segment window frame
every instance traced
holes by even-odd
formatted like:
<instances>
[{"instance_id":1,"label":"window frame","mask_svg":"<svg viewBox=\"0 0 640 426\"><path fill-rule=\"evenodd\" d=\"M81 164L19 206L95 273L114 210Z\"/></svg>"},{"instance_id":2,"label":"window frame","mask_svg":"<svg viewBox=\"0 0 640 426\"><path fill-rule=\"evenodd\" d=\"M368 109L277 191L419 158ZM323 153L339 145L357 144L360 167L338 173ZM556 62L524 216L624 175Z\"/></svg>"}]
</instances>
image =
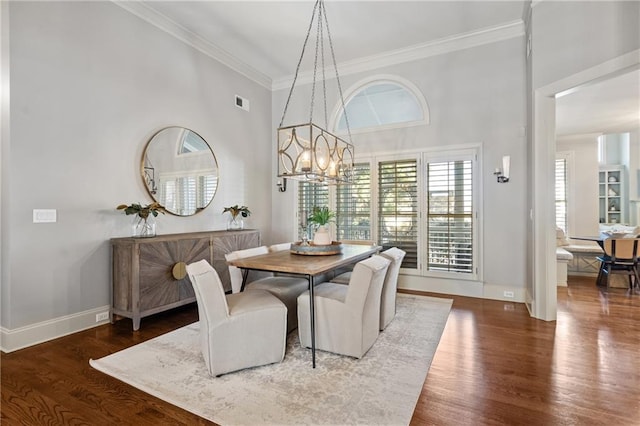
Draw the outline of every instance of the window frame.
<instances>
[{"instance_id":1,"label":"window frame","mask_svg":"<svg viewBox=\"0 0 640 426\"><path fill-rule=\"evenodd\" d=\"M423 245L425 249L422 253L423 276L456 279L463 281L482 281L482 250L482 240L481 215L482 185L480 161L480 148L470 148L435 150L423 153L423 164L422 168L423 188L422 194L424 200L423 205L425 210L422 222L425 231L421 235L423 239ZM427 228L428 215L427 196L428 192L427 173L427 167L430 162L449 162L467 160L471 160L472 198L472 273L467 273L444 271L428 271L428 249L429 245Z\"/></svg>"},{"instance_id":2,"label":"window frame","mask_svg":"<svg viewBox=\"0 0 640 426\"><path fill-rule=\"evenodd\" d=\"M385 130L406 128L430 124L430 111L425 98L420 90L410 81L394 75L377 75L359 81L347 89L344 104L345 106L364 89L380 84L393 84L403 88L414 97L422 111L422 119L367 127L354 129L350 129L350 134L361 134ZM344 130L337 129L343 110L342 105L339 101L331 114L330 127L336 135L343 136L348 133Z\"/></svg>"},{"instance_id":3,"label":"window frame","mask_svg":"<svg viewBox=\"0 0 640 426\"><path fill-rule=\"evenodd\" d=\"M461 145L444 149L435 149L416 151L406 151L391 155L373 155L365 157L359 155L355 159L355 163L369 163L371 178L370 184L372 189L371 198L371 215L370 219L372 240L379 242L378 185L378 163L382 161L389 161L416 160L418 173L417 180L417 187L418 207L417 268L401 268L401 272L405 275L428 277L474 282L481 282L483 278L483 255L480 249L483 245L482 216L482 191L483 187L481 153L481 145ZM428 256L426 250L428 239L426 224L427 217L426 210L426 197L427 193L426 178L426 167L427 161L441 161L445 159L472 159L473 211L473 262L472 273L430 271L426 268ZM329 207L335 210L336 204L336 191L335 186L329 186ZM295 219L299 220L298 202L299 196L296 185ZM336 235L335 225L333 224L332 233Z\"/></svg>"},{"instance_id":4,"label":"window frame","mask_svg":"<svg viewBox=\"0 0 640 426\"><path fill-rule=\"evenodd\" d=\"M574 158L574 151L557 151L555 156L554 165L554 209L555 211L555 161L559 159L565 159L565 181L566 189L565 187L566 203L566 227L565 234L569 235L573 234L573 222L572 217L575 212L573 212L572 204L574 199L574 195L575 185L573 180ZM554 222L556 216L554 211Z\"/></svg>"}]
</instances>

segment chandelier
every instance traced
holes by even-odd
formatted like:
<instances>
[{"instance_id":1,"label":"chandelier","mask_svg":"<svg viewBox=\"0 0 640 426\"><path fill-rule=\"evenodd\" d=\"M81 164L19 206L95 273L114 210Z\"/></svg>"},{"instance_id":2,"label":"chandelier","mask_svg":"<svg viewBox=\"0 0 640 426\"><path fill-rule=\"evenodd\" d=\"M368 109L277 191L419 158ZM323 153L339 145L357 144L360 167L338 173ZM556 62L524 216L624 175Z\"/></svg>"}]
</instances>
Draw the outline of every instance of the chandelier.
<instances>
[{"instance_id":1,"label":"chandelier","mask_svg":"<svg viewBox=\"0 0 640 426\"><path fill-rule=\"evenodd\" d=\"M354 147L352 143L348 142L326 130L328 123L326 91L324 37L326 33L342 108L350 142L351 134L337 68L333 46L323 0L317 0L315 4L302 50L277 133L278 145L278 177L325 184L352 183L353 171ZM298 76L299 71L312 30L316 21L316 33L315 54L309 118L308 123L287 126L283 125ZM314 123L314 107L318 69L319 65L322 73L320 84L324 103L324 128Z\"/></svg>"}]
</instances>

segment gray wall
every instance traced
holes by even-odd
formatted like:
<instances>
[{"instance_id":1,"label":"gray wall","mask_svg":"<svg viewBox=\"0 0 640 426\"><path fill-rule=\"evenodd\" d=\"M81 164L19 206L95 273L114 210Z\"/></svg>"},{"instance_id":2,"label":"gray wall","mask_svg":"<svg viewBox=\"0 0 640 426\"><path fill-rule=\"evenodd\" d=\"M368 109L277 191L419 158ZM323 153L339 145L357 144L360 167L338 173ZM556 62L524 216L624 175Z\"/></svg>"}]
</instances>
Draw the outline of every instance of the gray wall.
<instances>
[{"instance_id":1,"label":"gray wall","mask_svg":"<svg viewBox=\"0 0 640 426\"><path fill-rule=\"evenodd\" d=\"M219 190L210 207L194 217L159 216L158 233L188 232L226 228L223 206L246 203L254 213L246 225L262 230L264 238L269 237L271 205L270 164L263 159L271 156L271 93L267 90L110 2L11 2L10 7L10 67L11 77L10 138L2 139L2 301L1 324L4 332L109 305L110 282L110 238L129 235L131 218L114 208L121 203L150 202L139 173L142 152L148 139L161 127L176 125L191 128L208 141L217 156L220 169ZM57 209L57 224L32 224L32 210L38 208ZM235 93L251 100L250 113L234 106Z\"/></svg>"},{"instance_id":2,"label":"gray wall","mask_svg":"<svg viewBox=\"0 0 640 426\"><path fill-rule=\"evenodd\" d=\"M429 106L431 125L356 134L352 135L357 157L380 153L453 147L468 144L480 144L482 154L481 175L483 200L482 223L484 238L482 243L484 291L470 290L473 286L466 284L445 286L448 292L496 298L505 289L523 293L525 284L526 196L525 142L524 137L525 115L525 81L523 38L517 37L506 40L366 72L341 77L341 85L346 89L374 75L393 75L409 81L421 91ZM308 122L308 103L310 88L306 86L296 87L284 125ZM273 204L274 217L287 218L283 223L291 223L295 209L294 191L274 196L279 200ZM493 172L496 167L501 167L502 155L511 155L511 181L507 184L497 184ZM273 125L278 126L289 89L273 92ZM433 279L425 278L411 286L424 290L436 291ZM274 223L274 235L283 240L291 238L290 230ZM338 103L335 81L327 89L330 108ZM321 110L321 101L316 101L316 110ZM497 291L486 290L493 286Z\"/></svg>"}]
</instances>

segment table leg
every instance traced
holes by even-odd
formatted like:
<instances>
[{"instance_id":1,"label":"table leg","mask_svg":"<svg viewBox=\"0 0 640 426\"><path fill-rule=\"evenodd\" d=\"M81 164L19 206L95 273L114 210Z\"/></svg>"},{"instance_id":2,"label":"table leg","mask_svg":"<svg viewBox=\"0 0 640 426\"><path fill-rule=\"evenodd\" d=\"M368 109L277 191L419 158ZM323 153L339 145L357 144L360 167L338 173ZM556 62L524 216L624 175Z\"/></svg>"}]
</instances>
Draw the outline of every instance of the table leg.
<instances>
[{"instance_id":1,"label":"table leg","mask_svg":"<svg viewBox=\"0 0 640 426\"><path fill-rule=\"evenodd\" d=\"M309 302L310 310L311 339L312 363L313 368L317 367L316 366L315 337L315 318L314 285L314 276L308 276L309 288L310 304Z\"/></svg>"},{"instance_id":2,"label":"table leg","mask_svg":"<svg viewBox=\"0 0 640 426\"><path fill-rule=\"evenodd\" d=\"M242 278L243 276L240 292L243 292L245 288L246 282L248 277L249 269L243 269L242 272Z\"/></svg>"}]
</instances>

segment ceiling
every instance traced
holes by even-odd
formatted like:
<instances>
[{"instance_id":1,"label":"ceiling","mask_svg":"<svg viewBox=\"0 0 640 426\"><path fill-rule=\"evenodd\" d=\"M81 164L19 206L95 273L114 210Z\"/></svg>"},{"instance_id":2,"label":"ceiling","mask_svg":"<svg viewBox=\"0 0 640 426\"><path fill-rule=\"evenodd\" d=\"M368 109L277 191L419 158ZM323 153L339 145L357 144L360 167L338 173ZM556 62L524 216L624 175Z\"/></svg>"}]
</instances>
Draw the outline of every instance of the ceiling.
<instances>
[{"instance_id":1,"label":"ceiling","mask_svg":"<svg viewBox=\"0 0 640 426\"><path fill-rule=\"evenodd\" d=\"M183 39L214 47L222 55L226 55L255 75L262 76L265 83L288 88L295 71L316 0L280 1L152 1L122 2L121 6L141 15L154 15L155 24L159 20L178 29ZM414 50L446 40L459 39L461 35L483 34L495 29L522 22L525 0L493 1L478 0L466 1L402 1L396 0L368 1L325 0L325 8L339 69L344 70L346 65ZM640 126L640 70L587 86L557 99L557 135L616 132ZM313 67L313 46L308 46L299 71L308 73Z\"/></svg>"},{"instance_id":2,"label":"ceiling","mask_svg":"<svg viewBox=\"0 0 640 426\"><path fill-rule=\"evenodd\" d=\"M556 134L560 136L595 133L621 133L640 129L640 70L636 70L618 76L581 87L566 96L558 97L556 101Z\"/></svg>"}]
</instances>

